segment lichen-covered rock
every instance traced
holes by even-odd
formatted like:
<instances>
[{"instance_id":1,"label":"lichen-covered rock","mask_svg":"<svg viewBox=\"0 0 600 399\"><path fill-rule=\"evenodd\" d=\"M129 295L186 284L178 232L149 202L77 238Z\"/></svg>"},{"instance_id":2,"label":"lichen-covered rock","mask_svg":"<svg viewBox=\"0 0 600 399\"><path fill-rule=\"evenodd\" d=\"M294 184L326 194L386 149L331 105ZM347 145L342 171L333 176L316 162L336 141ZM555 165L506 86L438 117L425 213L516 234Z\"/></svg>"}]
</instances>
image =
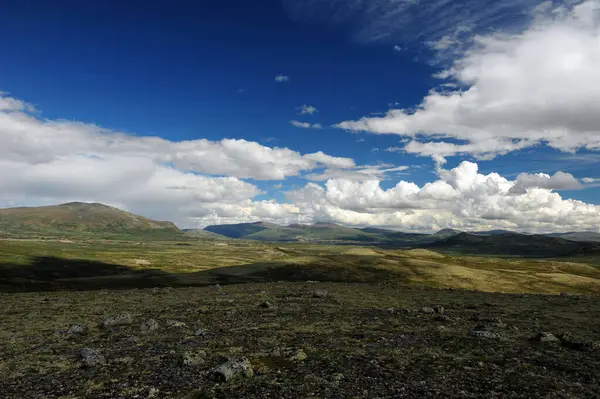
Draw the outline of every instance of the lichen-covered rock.
<instances>
[{"instance_id":1,"label":"lichen-covered rock","mask_svg":"<svg viewBox=\"0 0 600 399\"><path fill-rule=\"evenodd\" d=\"M316 298L324 298L328 297L328 291L326 290L315 290L313 293L313 297Z\"/></svg>"},{"instance_id":2,"label":"lichen-covered rock","mask_svg":"<svg viewBox=\"0 0 600 399\"><path fill-rule=\"evenodd\" d=\"M83 361L84 366L89 367L105 365L107 360L105 358L98 349L90 348L84 348L80 351L80 355Z\"/></svg>"},{"instance_id":3,"label":"lichen-covered rock","mask_svg":"<svg viewBox=\"0 0 600 399\"><path fill-rule=\"evenodd\" d=\"M254 372L252 366L249 360L245 356L240 358L233 358L213 369L211 374L215 380L226 382L236 378L243 377L254 377Z\"/></svg>"},{"instance_id":4,"label":"lichen-covered rock","mask_svg":"<svg viewBox=\"0 0 600 399\"><path fill-rule=\"evenodd\" d=\"M184 322L176 320L167 320L166 323L167 326L171 328L186 328L187 326L188 325Z\"/></svg>"},{"instance_id":5,"label":"lichen-covered rock","mask_svg":"<svg viewBox=\"0 0 600 399\"><path fill-rule=\"evenodd\" d=\"M158 330L159 329L159 325L157 321L153 319L148 319L143 321L140 327L141 332L146 333Z\"/></svg>"},{"instance_id":6,"label":"lichen-covered rock","mask_svg":"<svg viewBox=\"0 0 600 399\"><path fill-rule=\"evenodd\" d=\"M497 339L502 338L499 334L492 331L491 331L489 327L485 326L476 326L476 327L472 329L469 333L470 336L478 338Z\"/></svg>"},{"instance_id":7,"label":"lichen-covered rock","mask_svg":"<svg viewBox=\"0 0 600 399\"><path fill-rule=\"evenodd\" d=\"M200 365L205 363L206 356L206 352L205 352L201 350L200 351L192 352L188 351L183 353L182 356L182 364L185 366L195 366Z\"/></svg>"},{"instance_id":8,"label":"lichen-covered rock","mask_svg":"<svg viewBox=\"0 0 600 399\"><path fill-rule=\"evenodd\" d=\"M443 306L439 305L434 307L434 312L438 314L444 314L445 312L445 310Z\"/></svg>"},{"instance_id":9,"label":"lichen-covered rock","mask_svg":"<svg viewBox=\"0 0 600 399\"><path fill-rule=\"evenodd\" d=\"M86 334L86 329L85 327L80 325L75 324L71 326L67 332L68 334L73 335L82 335Z\"/></svg>"},{"instance_id":10,"label":"lichen-covered rock","mask_svg":"<svg viewBox=\"0 0 600 399\"><path fill-rule=\"evenodd\" d=\"M207 330L203 328L199 328L195 331L195 335L199 337L204 337L208 335L208 330Z\"/></svg>"},{"instance_id":11,"label":"lichen-covered rock","mask_svg":"<svg viewBox=\"0 0 600 399\"><path fill-rule=\"evenodd\" d=\"M429 307L423 307L422 310L423 313L426 313L431 314L435 312L435 310L433 308Z\"/></svg>"},{"instance_id":12,"label":"lichen-covered rock","mask_svg":"<svg viewBox=\"0 0 600 399\"><path fill-rule=\"evenodd\" d=\"M105 329L117 326L129 325L133 323L133 316L129 313L125 312L114 316L105 317L105 318L101 320L100 326Z\"/></svg>"},{"instance_id":13,"label":"lichen-covered rock","mask_svg":"<svg viewBox=\"0 0 600 399\"><path fill-rule=\"evenodd\" d=\"M549 343L560 342L559 338L558 338L553 334L545 332L541 332L531 339L534 341L544 343Z\"/></svg>"}]
</instances>

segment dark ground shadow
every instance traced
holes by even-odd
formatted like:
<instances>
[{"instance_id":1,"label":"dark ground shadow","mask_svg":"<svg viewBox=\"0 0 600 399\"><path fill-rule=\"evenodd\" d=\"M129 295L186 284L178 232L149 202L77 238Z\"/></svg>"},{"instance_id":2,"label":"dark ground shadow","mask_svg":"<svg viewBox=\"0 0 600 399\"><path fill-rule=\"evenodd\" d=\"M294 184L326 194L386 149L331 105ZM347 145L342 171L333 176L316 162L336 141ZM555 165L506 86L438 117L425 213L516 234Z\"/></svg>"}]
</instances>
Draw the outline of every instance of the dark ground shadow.
<instances>
[{"instance_id":1,"label":"dark ground shadow","mask_svg":"<svg viewBox=\"0 0 600 399\"><path fill-rule=\"evenodd\" d=\"M20 292L68 290L120 289L153 287L159 285L168 285L174 280L174 276L170 273L154 269L134 269L126 266L87 260L73 259L66 259L54 257L33 257L28 265L0 263L0 292Z\"/></svg>"},{"instance_id":2,"label":"dark ground shadow","mask_svg":"<svg viewBox=\"0 0 600 399\"><path fill-rule=\"evenodd\" d=\"M324 282L369 283L401 282L407 279L402 273L379 270L373 267L358 265L351 267L344 267L331 262L318 262L300 265L283 262L258 263L218 268L188 273L172 273L155 269L138 269L120 265L80 259L66 259L54 257L33 257L28 265L0 264L0 292L35 292L71 290L129 289L136 288L198 286L217 284L237 284L282 281L290 282L314 280Z\"/></svg>"}]
</instances>

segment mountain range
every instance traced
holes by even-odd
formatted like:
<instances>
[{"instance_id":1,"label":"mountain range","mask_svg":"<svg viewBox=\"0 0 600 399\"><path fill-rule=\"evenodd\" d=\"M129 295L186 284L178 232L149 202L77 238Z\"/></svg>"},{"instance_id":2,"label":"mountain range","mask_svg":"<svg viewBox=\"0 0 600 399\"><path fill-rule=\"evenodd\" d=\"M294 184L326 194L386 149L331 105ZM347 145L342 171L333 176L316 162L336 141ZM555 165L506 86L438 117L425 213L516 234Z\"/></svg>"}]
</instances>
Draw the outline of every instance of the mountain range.
<instances>
[{"instance_id":1,"label":"mountain range","mask_svg":"<svg viewBox=\"0 0 600 399\"><path fill-rule=\"evenodd\" d=\"M218 225L208 226L202 230L196 229L180 230L173 222L153 220L102 204L73 202L61 205L38 207L25 207L0 209L0 237L23 238L34 236L45 236L114 237L119 238L176 240L189 239L238 239L268 242L290 242L372 246L391 248L428 248L436 250L466 253L526 256L558 256L600 253L600 233L588 232L556 233L543 235L537 234L525 234L502 230L465 232L448 228L432 234L409 233L379 228L353 228L326 222L311 224L292 224L286 226L263 222Z\"/></svg>"}]
</instances>

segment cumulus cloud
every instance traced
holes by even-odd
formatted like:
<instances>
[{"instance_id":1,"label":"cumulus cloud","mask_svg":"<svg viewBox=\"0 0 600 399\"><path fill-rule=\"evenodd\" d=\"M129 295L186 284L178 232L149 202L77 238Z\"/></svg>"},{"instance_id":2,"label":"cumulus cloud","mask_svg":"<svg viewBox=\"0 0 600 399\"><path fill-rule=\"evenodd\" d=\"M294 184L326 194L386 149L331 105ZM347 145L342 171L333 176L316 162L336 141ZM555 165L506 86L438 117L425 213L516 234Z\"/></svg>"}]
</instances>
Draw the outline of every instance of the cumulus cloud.
<instances>
[{"instance_id":1,"label":"cumulus cloud","mask_svg":"<svg viewBox=\"0 0 600 399\"><path fill-rule=\"evenodd\" d=\"M542 188L552 190L570 190L583 188L582 184L575 178L571 174L562 172L559 171L552 176L542 173L532 174L524 173L518 174L515 185L509 190L509 193L518 194L526 193L527 189L532 188Z\"/></svg>"},{"instance_id":2,"label":"cumulus cloud","mask_svg":"<svg viewBox=\"0 0 600 399\"><path fill-rule=\"evenodd\" d=\"M151 217L173 220L181 226L201 224L204 219L245 220L260 217L271 220L302 219L303 215L296 214L293 206L269 201L254 201L255 197L262 193L258 186L240 179L280 180L316 169L355 167L353 159L330 156L320 151L304 155L286 148L271 148L250 141L228 139L213 141L204 139L176 142L157 137L142 137L113 131L89 124L60 120L46 120L31 114L33 108L23 101L1 94L0 100L0 206L54 204L73 200L103 202ZM267 210L274 213L270 216L266 215Z\"/></svg>"},{"instance_id":3,"label":"cumulus cloud","mask_svg":"<svg viewBox=\"0 0 600 399\"><path fill-rule=\"evenodd\" d=\"M299 115L312 115L317 112L318 112L318 109L311 105L307 105L305 104L303 105L297 109Z\"/></svg>"},{"instance_id":4,"label":"cumulus cloud","mask_svg":"<svg viewBox=\"0 0 600 399\"><path fill-rule=\"evenodd\" d=\"M140 158L146 158L159 165L170 165L184 171L215 175L222 175L261 180L279 180L321 167L336 165L340 160L334 157L325 157L313 154L303 155L290 149L264 146L258 143L244 140L228 139L213 141L202 139L176 142L156 137L143 137L107 130L94 125L65 121L43 120L22 111L0 111L0 159L28 164L41 164L75 156L103 158L113 156ZM2 97L6 104L9 100L18 101L10 98ZM343 158L340 162L352 162L348 158Z\"/></svg>"},{"instance_id":5,"label":"cumulus cloud","mask_svg":"<svg viewBox=\"0 0 600 399\"><path fill-rule=\"evenodd\" d=\"M290 80L288 76L280 74L275 77L275 81L278 83L284 83L289 81Z\"/></svg>"},{"instance_id":6,"label":"cumulus cloud","mask_svg":"<svg viewBox=\"0 0 600 399\"><path fill-rule=\"evenodd\" d=\"M600 222L600 207L571 199L564 199L552 189L570 187L574 179L568 174L557 173L553 176L541 175L522 175L512 182L496 173L484 174L479 173L477 164L465 161L452 170L440 169L438 180L420 186L411 182L402 181L387 190L382 188L379 180L355 181L343 178L332 178L323 186L311 182L301 189L287 193L288 197L303 213L310 214L317 220L329 220L350 225L366 225L396 227L404 230L431 231L447 227L462 229L507 229L534 232L581 230L597 230ZM515 190L514 186L524 188Z\"/></svg>"},{"instance_id":7,"label":"cumulus cloud","mask_svg":"<svg viewBox=\"0 0 600 399\"><path fill-rule=\"evenodd\" d=\"M582 182L588 184L599 182L600 182L600 178L593 178L587 177L582 179Z\"/></svg>"},{"instance_id":8,"label":"cumulus cloud","mask_svg":"<svg viewBox=\"0 0 600 399\"><path fill-rule=\"evenodd\" d=\"M290 123L292 125L299 128L310 129L322 129L322 125L318 123L312 124L307 122L303 122L295 120L291 120Z\"/></svg>"},{"instance_id":9,"label":"cumulus cloud","mask_svg":"<svg viewBox=\"0 0 600 399\"><path fill-rule=\"evenodd\" d=\"M455 60L451 66L436 76L458 84L458 89L441 88L432 90L415 110L401 109L392 110L382 117L365 117L359 120L341 122L338 127L354 131L365 131L378 134L398 134L412 139L403 147L403 151L422 155L443 157L461 154L470 154L483 159L532 146L547 145L558 150L574 152L579 149L600 150L600 45L600 1L588 0L574 5L548 9L538 9L533 23L520 33L512 34L493 33L473 37L474 45Z\"/></svg>"}]
</instances>

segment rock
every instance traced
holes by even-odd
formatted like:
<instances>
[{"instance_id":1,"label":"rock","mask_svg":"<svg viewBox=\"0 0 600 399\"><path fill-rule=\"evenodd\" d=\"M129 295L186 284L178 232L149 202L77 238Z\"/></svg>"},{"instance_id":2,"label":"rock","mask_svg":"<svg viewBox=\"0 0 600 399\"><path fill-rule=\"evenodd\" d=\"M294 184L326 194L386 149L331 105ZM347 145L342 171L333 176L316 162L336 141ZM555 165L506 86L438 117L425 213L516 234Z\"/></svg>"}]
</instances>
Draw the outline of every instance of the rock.
<instances>
[{"instance_id":1,"label":"rock","mask_svg":"<svg viewBox=\"0 0 600 399\"><path fill-rule=\"evenodd\" d=\"M205 352L201 350L199 351L193 352L189 352L189 351L182 354L182 364L185 366L194 366L201 365L205 363L206 356L206 352Z\"/></svg>"},{"instance_id":2,"label":"rock","mask_svg":"<svg viewBox=\"0 0 600 399\"><path fill-rule=\"evenodd\" d=\"M222 290L222 288L220 284L216 284L213 286L217 291L221 292Z\"/></svg>"},{"instance_id":3,"label":"rock","mask_svg":"<svg viewBox=\"0 0 600 399\"><path fill-rule=\"evenodd\" d=\"M140 327L141 331L144 333L155 331L159 329L159 325L157 321L153 319L148 319L144 321L143 321Z\"/></svg>"},{"instance_id":4,"label":"rock","mask_svg":"<svg viewBox=\"0 0 600 399\"><path fill-rule=\"evenodd\" d=\"M387 313L391 314L395 313L395 309L393 308L388 308L384 311Z\"/></svg>"},{"instance_id":5,"label":"rock","mask_svg":"<svg viewBox=\"0 0 600 399\"><path fill-rule=\"evenodd\" d=\"M226 382L239 377L254 377L254 372L252 366L249 360L245 356L240 358L233 358L224 363L212 370L211 374L215 380Z\"/></svg>"},{"instance_id":6,"label":"rock","mask_svg":"<svg viewBox=\"0 0 600 399\"><path fill-rule=\"evenodd\" d=\"M147 399L153 399L158 398L158 396L159 392L160 392L158 388L153 387L151 388L150 388L148 392Z\"/></svg>"},{"instance_id":7,"label":"rock","mask_svg":"<svg viewBox=\"0 0 600 399\"><path fill-rule=\"evenodd\" d=\"M208 330L202 328L198 328L195 332L195 335L199 337L203 337L208 335Z\"/></svg>"},{"instance_id":8,"label":"rock","mask_svg":"<svg viewBox=\"0 0 600 399\"><path fill-rule=\"evenodd\" d=\"M427 307L423 307L422 310L423 313L426 313L430 314L435 312L433 308Z\"/></svg>"},{"instance_id":9,"label":"rock","mask_svg":"<svg viewBox=\"0 0 600 399\"><path fill-rule=\"evenodd\" d=\"M590 341L584 341L578 340L571 334L567 332L563 332L556 335L561 342L562 346L572 349L581 351L588 352L600 351L600 342Z\"/></svg>"},{"instance_id":10,"label":"rock","mask_svg":"<svg viewBox=\"0 0 600 399\"><path fill-rule=\"evenodd\" d=\"M434 317L434 320L442 322L447 322L451 320L449 316L443 314L439 314Z\"/></svg>"},{"instance_id":11,"label":"rock","mask_svg":"<svg viewBox=\"0 0 600 399\"><path fill-rule=\"evenodd\" d=\"M125 312L117 315L104 318L101 322L101 327L107 329L105 328L110 328L116 326L129 325L133 323L133 318L130 313Z\"/></svg>"},{"instance_id":12,"label":"rock","mask_svg":"<svg viewBox=\"0 0 600 399\"><path fill-rule=\"evenodd\" d=\"M106 360L99 350L92 348L84 348L80 351L80 355L83 360L83 364L87 367L90 367L104 365L106 364Z\"/></svg>"},{"instance_id":13,"label":"rock","mask_svg":"<svg viewBox=\"0 0 600 399\"><path fill-rule=\"evenodd\" d=\"M286 358L287 359L291 361L303 361L307 359L307 355L304 351L303 349L283 349L283 354Z\"/></svg>"},{"instance_id":14,"label":"rock","mask_svg":"<svg viewBox=\"0 0 600 399\"><path fill-rule=\"evenodd\" d=\"M67 332L68 334L73 335L84 335L86 332L86 328L80 325L72 325Z\"/></svg>"},{"instance_id":15,"label":"rock","mask_svg":"<svg viewBox=\"0 0 600 399\"><path fill-rule=\"evenodd\" d=\"M328 297L328 291L326 290L315 290L313 293L313 297L316 298L324 298Z\"/></svg>"},{"instance_id":16,"label":"rock","mask_svg":"<svg viewBox=\"0 0 600 399\"><path fill-rule=\"evenodd\" d=\"M187 324L181 321L173 320L167 320L166 323L167 326L171 328L186 328L187 326Z\"/></svg>"},{"instance_id":17,"label":"rock","mask_svg":"<svg viewBox=\"0 0 600 399\"><path fill-rule=\"evenodd\" d=\"M434 312L440 314L444 314L445 312L445 310L443 306L439 305L434 307Z\"/></svg>"},{"instance_id":18,"label":"rock","mask_svg":"<svg viewBox=\"0 0 600 399\"><path fill-rule=\"evenodd\" d=\"M497 333L490 331L489 327L485 326L476 326L476 327L472 329L469 333L470 336L480 338L495 339L499 339L500 335Z\"/></svg>"},{"instance_id":19,"label":"rock","mask_svg":"<svg viewBox=\"0 0 600 399\"><path fill-rule=\"evenodd\" d=\"M560 342L559 338L558 338L553 334L545 332L541 332L531 339L534 341L544 343L549 343Z\"/></svg>"},{"instance_id":20,"label":"rock","mask_svg":"<svg viewBox=\"0 0 600 399\"><path fill-rule=\"evenodd\" d=\"M262 302L259 305L260 308L269 309L273 308L274 306L270 302L266 301Z\"/></svg>"}]
</instances>

